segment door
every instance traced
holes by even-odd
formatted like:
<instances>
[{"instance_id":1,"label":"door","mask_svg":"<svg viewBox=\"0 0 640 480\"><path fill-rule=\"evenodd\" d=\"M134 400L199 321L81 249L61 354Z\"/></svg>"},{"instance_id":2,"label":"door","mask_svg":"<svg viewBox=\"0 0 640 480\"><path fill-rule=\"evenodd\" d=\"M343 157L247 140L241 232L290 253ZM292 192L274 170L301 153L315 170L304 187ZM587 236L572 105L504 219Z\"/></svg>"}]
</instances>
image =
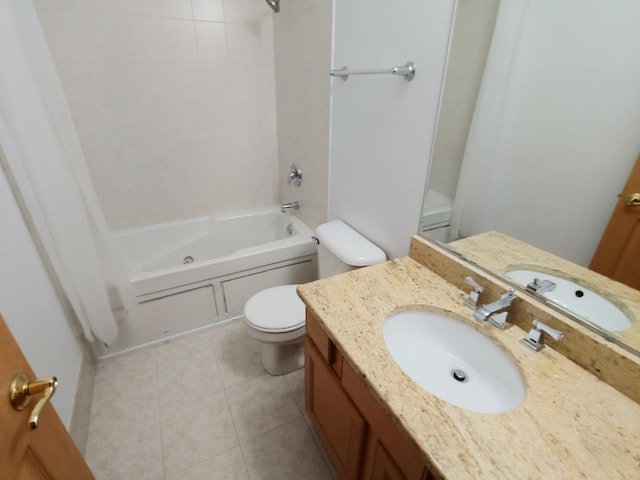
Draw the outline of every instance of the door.
<instances>
[{"instance_id":1,"label":"door","mask_svg":"<svg viewBox=\"0 0 640 480\"><path fill-rule=\"evenodd\" d=\"M610 220L590 265L590 269L602 274L636 289L640 289L640 156L639 156L629 176L624 189L616 205Z\"/></svg>"},{"instance_id":2,"label":"door","mask_svg":"<svg viewBox=\"0 0 640 480\"><path fill-rule=\"evenodd\" d=\"M18 412L11 406L8 393L11 380L16 373L24 372L30 380L35 380L34 374L0 314L0 423L2 431L0 438L0 480L32 480L37 479L50 480L82 480L94 478L92 474L57 414L51 405L46 404L39 415L37 428L32 429L29 424L29 417L40 396L34 396L24 410Z\"/></svg>"}]
</instances>

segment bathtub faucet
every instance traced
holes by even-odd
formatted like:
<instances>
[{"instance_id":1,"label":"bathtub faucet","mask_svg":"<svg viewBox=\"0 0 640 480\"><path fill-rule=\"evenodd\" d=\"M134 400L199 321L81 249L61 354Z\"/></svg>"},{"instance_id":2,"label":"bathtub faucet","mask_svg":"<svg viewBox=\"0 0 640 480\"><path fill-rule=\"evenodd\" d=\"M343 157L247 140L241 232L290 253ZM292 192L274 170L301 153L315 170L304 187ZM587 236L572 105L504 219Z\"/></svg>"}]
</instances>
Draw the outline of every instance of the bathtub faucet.
<instances>
[{"instance_id":1,"label":"bathtub faucet","mask_svg":"<svg viewBox=\"0 0 640 480\"><path fill-rule=\"evenodd\" d=\"M299 202L297 201L292 201L294 202L285 203L281 205L281 211L282 213L286 213L292 210L298 210L299 208Z\"/></svg>"}]
</instances>

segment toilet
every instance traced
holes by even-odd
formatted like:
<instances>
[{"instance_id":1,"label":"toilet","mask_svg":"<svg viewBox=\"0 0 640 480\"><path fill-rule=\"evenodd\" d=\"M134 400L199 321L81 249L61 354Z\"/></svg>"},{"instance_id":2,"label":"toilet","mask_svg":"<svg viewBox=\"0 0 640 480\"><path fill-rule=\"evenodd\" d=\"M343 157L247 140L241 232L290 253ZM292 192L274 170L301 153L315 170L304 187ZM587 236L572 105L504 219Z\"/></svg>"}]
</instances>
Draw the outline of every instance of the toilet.
<instances>
[{"instance_id":1,"label":"toilet","mask_svg":"<svg viewBox=\"0 0 640 480\"><path fill-rule=\"evenodd\" d=\"M244 309L244 319L251 336L262 344L262 363L267 372L273 375L282 375L298 369L304 365L305 306L296 293L297 285L283 285L262 290L251 297L247 302ZM315 233L318 240L318 269L320 278L326 277L386 261L386 255L381 249L340 220L335 220L318 226Z\"/></svg>"}]
</instances>

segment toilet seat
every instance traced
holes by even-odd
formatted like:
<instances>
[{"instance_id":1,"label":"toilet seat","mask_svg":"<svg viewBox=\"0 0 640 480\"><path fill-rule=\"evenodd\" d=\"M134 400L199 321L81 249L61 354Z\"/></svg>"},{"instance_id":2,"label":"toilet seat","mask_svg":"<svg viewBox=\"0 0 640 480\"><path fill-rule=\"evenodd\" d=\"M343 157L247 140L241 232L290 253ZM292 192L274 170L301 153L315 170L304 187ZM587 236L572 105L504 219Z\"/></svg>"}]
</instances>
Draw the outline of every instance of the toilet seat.
<instances>
[{"instance_id":1,"label":"toilet seat","mask_svg":"<svg viewBox=\"0 0 640 480\"><path fill-rule=\"evenodd\" d=\"M247 322L251 327L259 331L269 333L284 333L301 329L305 324L305 306L296 293L297 285L284 285L265 289L252 296L247 302L244 309L244 315Z\"/></svg>"}]
</instances>

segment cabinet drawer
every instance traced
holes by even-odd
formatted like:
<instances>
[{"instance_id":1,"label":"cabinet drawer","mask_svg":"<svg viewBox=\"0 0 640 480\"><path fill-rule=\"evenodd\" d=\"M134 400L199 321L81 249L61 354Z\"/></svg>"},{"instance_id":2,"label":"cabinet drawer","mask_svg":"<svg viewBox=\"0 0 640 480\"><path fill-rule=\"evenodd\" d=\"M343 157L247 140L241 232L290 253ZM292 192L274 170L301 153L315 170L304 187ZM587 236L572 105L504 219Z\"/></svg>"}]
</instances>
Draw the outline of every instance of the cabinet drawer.
<instances>
[{"instance_id":1,"label":"cabinet drawer","mask_svg":"<svg viewBox=\"0 0 640 480\"><path fill-rule=\"evenodd\" d=\"M343 358L342 354L325 332L316 318L309 310L307 310L306 317L306 330L308 337L312 340L321 356L332 369L339 378L342 376L342 370Z\"/></svg>"}]
</instances>

